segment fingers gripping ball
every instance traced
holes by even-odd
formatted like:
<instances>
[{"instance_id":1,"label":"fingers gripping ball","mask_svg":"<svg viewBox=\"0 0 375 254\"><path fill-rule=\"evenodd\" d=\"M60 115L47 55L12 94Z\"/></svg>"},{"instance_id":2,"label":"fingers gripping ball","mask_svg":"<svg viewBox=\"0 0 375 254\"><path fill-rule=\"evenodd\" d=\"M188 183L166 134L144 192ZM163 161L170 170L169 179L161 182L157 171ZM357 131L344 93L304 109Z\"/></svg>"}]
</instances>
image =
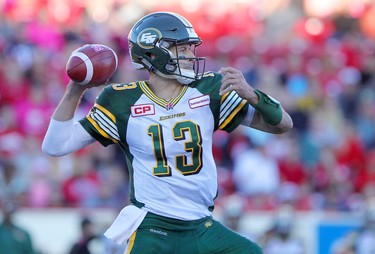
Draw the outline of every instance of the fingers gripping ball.
<instances>
[{"instance_id":1,"label":"fingers gripping ball","mask_svg":"<svg viewBox=\"0 0 375 254\"><path fill-rule=\"evenodd\" d=\"M109 80L113 75L116 70L118 65L118 61L116 53L109 47L105 45L99 44L87 44L72 52L71 56L68 60L66 67L66 71L69 78L81 85L92 84L102 84Z\"/></svg>"}]
</instances>

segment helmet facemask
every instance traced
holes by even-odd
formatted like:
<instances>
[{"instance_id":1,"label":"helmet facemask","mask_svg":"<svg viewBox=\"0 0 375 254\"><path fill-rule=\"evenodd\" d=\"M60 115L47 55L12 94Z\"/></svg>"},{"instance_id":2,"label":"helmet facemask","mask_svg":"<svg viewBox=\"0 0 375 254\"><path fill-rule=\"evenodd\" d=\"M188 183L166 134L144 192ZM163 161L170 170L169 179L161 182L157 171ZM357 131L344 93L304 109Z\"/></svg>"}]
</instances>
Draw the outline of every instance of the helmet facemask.
<instances>
[{"instance_id":1,"label":"helmet facemask","mask_svg":"<svg viewBox=\"0 0 375 254\"><path fill-rule=\"evenodd\" d=\"M194 81L199 80L202 76L204 72L205 68L205 58L201 57L196 57L196 48L200 43L189 44L193 47L194 57L190 57L180 56L179 55L177 48L178 45L185 44L183 43L178 44L176 41L170 41L162 40L157 46L163 50L167 51L170 58L168 62L165 66L165 70L169 73L166 75L162 73L155 72L161 76L167 78L177 79L181 84L189 84ZM192 66L188 68L184 68L184 63L181 63L181 61L185 61L189 62ZM175 45L175 52L170 51L170 47Z\"/></svg>"}]
</instances>

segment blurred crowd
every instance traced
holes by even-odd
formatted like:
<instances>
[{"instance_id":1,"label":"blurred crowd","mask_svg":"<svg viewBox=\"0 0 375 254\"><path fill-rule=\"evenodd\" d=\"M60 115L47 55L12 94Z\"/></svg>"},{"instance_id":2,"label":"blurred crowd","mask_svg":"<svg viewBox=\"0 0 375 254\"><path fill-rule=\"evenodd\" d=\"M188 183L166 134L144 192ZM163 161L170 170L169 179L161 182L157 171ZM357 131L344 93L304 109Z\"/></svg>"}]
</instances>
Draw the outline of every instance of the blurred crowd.
<instances>
[{"instance_id":1,"label":"blurred crowd","mask_svg":"<svg viewBox=\"0 0 375 254\"><path fill-rule=\"evenodd\" d=\"M219 192L217 207L224 210L225 198L234 195L240 200L243 211L262 210L274 210L287 203L297 210L357 211L363 209L367 199L375 195L375 40L361 29L360 18L337 15L329 19L311 18L306 16L298 0L265 19L246 4L231 6L230 12L213 15L213 5L196 12L186 12L176 5L167 9L179 12L191 20L204 42L196 54L207 57L206 70L216 71L222 66L233 66L242 70L249 83L278 99L293 118L295 129L284 135L271 135L241 127L230 134L220 131L215 133L214 153L219 172ZM68 80L65 71L66 62L72 50L87 43L102 43L111 47L118 53L119 65L112 82L124 82L142 79L144 75L133 70L128 54L127 35L134 20L148 12L161 10L163 6L142 9L132 1L122 5L117 1L109 1L108 12L90 16L90 10L78 1L72 1L57 11L47 4L57 1L36 1L35 10L20 11L16 1L4 1L0 18L0 200L11 198L17 200L22 207L106 207L119 209L128 203L128 175L121 151L115 146L104 148L95 144L76 153L58 158L50 158L41 153L41 143L52 113L63 93ZM101 88L86 93L78 110L77 119L86 115ZM368 5L365 10L374 10L374 5ZM70 15L63 15L67 7Z\"/></svg>"}]
</instances>

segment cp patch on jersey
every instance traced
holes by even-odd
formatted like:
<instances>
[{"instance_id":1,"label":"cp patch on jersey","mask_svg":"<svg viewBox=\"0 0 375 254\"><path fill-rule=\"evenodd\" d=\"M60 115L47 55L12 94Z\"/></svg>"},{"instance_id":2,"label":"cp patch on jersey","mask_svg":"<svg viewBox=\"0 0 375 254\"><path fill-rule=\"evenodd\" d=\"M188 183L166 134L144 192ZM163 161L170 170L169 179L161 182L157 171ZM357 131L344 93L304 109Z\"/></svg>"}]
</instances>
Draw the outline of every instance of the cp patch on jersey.
<instances>
[{"instance_id":1,"label":"cp patch on jersey","mask_svg":"<svg viewBox=\"0 0 375 254\"><path fill-rule=\"evenodd\" d=\"M155 108L154 104L150 104L152 103L148 104L144 104L136 105L131 106L131 113L132 117L136 117L148 115L154 115L155 113Z\"/></svg>"}]
</instances>

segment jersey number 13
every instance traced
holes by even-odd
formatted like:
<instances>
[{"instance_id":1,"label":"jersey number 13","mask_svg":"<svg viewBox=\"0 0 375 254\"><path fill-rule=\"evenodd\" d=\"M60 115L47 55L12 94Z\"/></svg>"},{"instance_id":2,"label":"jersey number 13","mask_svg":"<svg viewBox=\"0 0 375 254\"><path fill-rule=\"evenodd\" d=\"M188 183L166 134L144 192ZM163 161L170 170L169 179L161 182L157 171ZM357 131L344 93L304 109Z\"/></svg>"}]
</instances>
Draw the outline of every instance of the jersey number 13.
<instances>
[{"instance_id":1,"label":"jersey number 13","mask_svg":"<svg viewBox=\"0 0 375 254\"><path fill-rule=\"evenodd\" d=\"M176 163L176 169L180 171L184 175L191 175L199 173L202 167L202 138L199 126L191 121L177 122L172 129L172 137L177 142L184 142L184 149L186 153L178 155L177 154L175 159ZM158 177L171 176L171 167L168 165L165 150L165 145L163 135L163 130L161 124L156 124L154 125L150 125L148 129L148 134L152 139L154 154L156 161L156 166L153 167L153 174ZM191 157L191 163L188 163L187 155ZM187 131L190 135L190 139L187 139L186 135Z\"/></svg>"}]
</instances>

